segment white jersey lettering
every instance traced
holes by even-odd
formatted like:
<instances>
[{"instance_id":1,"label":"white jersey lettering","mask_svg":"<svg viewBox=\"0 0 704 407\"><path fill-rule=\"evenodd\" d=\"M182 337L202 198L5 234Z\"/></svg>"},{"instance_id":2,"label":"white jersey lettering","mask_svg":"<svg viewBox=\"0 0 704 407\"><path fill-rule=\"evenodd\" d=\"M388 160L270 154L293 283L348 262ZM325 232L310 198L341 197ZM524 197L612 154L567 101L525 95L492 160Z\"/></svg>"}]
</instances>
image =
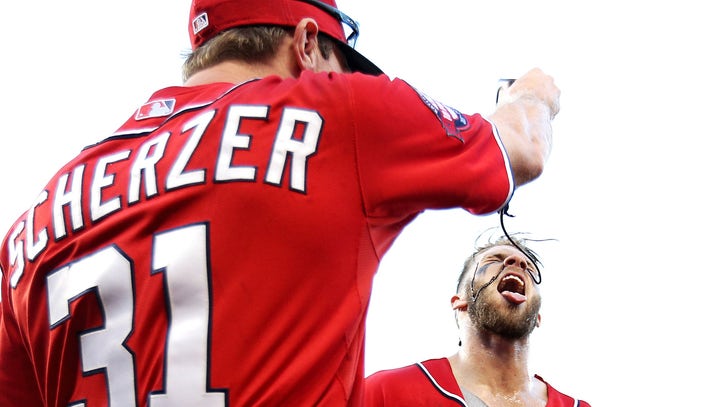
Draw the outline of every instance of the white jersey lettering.
<instances>
[{"instance_id":1,"label":"white jersey lettering","mask_svg":"<svg viewBox=\"0 0 704 407\"><path fill-rule=\"evenodd\" d=\"M182 135L192 130L191 135L181 150L172 167L168 174L166 181L166 191L185 186L201 184L205 182L205 170L201 169L184 172L185 168L196 149L208 125L215 115L215 111L212 110L200 115L186 123L182 132Z\"/></svg>"},{"instance_id":2,"label":"white jersey lettering","mask_svg":"<svg viewBox=\"0 0 704 407\"><path fill-rule=\"evenodd\" d=\"M307 158L316 152L318 141L322 128L322 119L317 112L308 110L293 108L286 108L283 113L280 127L275 140L265 180L268 184L281 185L287 159L290 159L290 189L305 193L306 189ZM296 138L297 132L301 127L303 132L299 139Z\"/></svg>"},{"instance_id":3,"label":"white jersey lettering","mask_svg":"<svg viewBox=\"0 0 704 407\"><path fill-rule=\"evenodd\" d=\"M59 179L55 189L52 218L54 227L54 234L55 240L65 237L67 233L64 216L64 206L68 205L71 214L72 230L78 230L83 227L83 217L81 203L83 175L85 164L81 164L76 167L71 174L71 191L67 192L66 190L69 174L63 174Z\"/></svg>"},{"instance_id":4,"label":"white jersey lettering","mask_svg":"<svg viewBox=\"0 0 704 407\"><path fill-rule=\"evenodd\" d=\"M112 173L107 173L107 168L109 164L127 159L130 153L129 151L122 151L117 153L101 158L96 165L93 178L91 183L90 196L91 219L95 221L103 217L120 209L121 205L119 197L114 197L103 202L102 199L102 189L114 184L115 175Z\"/></svg>"},{"instance_id":5,"label":"white jersey lettering","mask_svg":"<svg viewBox=\"0 0 704 407\"><path fill-rule=\"evenodd\" d=\"M38 254L42 252L46 248L48 241L48 237L47 228L45 227L36 235L37 240L35 242L34 229L35 220L34 222L36 208L48 199L48 193L45 189L38 196L34 204L27 213L27 230L26 228L27 257L30 261L34 260Z\"/></svg>"},{"instance_id":6,"label":"white jersey lettering","mask_svg":"<svg viewBox=\"0 0 704 407\"><path fill-rule=\"evenodd\" d=\"M84 228L83 205L87 203L91 221L95 222L120 211L126 206L157 195L160 190L165 193L179 188L203 184L206 180L206 168L187 169L206 131L216 117L217 109L202 112L186 122L177 134L187 137L176 155L167 155L172 162L165 176L158 173L156 166L166 159L167 147L180 138L171 132L163 132L145 140L133 150L122 150L97 158L89 176L86 172L87 164L81 163L59 176L54 185L43 191L10 236L11 260L14 268L9 270L14 288L24 272L25 260L34 260L49 244L49 229L47 224L35 225L35 215L38 210L50 211L54 242L67 236L70 231L75 232ZM307 170L309 159L316 154L323 124L322 118L316 111L285 107L272 145L256 144L257 134L243 134L241 127L245 120L269 120L270 107L262 105L231 105L227 111L227 117L220 136L219 152L213 165L213 181L218 182L251 182L257 180L257 165L237 164L236 150L248 150L254 147L271 149L264 184L280 187L288 170L290 183L289 189L296 192L307 193ZM111 164L131 159L129 175L110 169ZM125 191L113 192L115 187L125 188ZM117 177L127 177L121 181ZM87 196L83 196L84 186Z\"/></svg>"},{"instance_id":7,"label":"white jersey lettering","mask_svg":"<svg viewBox=\"0 0 704 407\"><path fill-rule=\"evenodd\" d=\"M164 346L164 387L149 393L149 406L156 407L194 406L211 407L222 407L226 405L225 392L211 390L209 384L209 335L211 302L208 257L208 232L206 224L193 224L156 234L153 240L153 259L151 275L165 274L164 300L169 308L168 330ZM55 329L72 318L70 304L80 297L95 291L103 317L103 325L80 333L81 366L85 374L104 374L109 406L136 406L135 357L126 344L135 324L134 270L129 256L117 246L110 246L79 259L50 273L47 277L47 296L50 329ZM71 405L84 407L83 401Z\"/></svg>"},{"instance_id":8,"label":"white jersey lettering","mask_svg":"<svg viewBox=\"0 0 704 407\"><path fill-rule=\"evenodd\" d=\"M264 106L242 105L235 105L230 107L227 114L227 118L222 135L222 139L215 172L215 181L222 181L239 180L250 181L254 181L256 174L256 167L240 165L238 166L232 166L233 157L236 149L248 149L250 145L251 135L240 134L239 130L242 120L247 119L266 119L268 114L268 107Z\"/></svg>"},{"instance_id":9,"label":"white jersey lettering","mask_svg":"<svg viewBox=\"0 0 704 407\"><path fill-rule=\"evenodd\" d=\"M145 196L148 198L158 193L156 171L156 163L160 161L163 156L170 133L166 132L160 134L144 143L139 149L132 164L131 171L131 175L129 184L128 203L131 204L137 202L140 197L140 187L142 184L142 179L144 179L144 184Z\"/></svg>"}]
</instances>

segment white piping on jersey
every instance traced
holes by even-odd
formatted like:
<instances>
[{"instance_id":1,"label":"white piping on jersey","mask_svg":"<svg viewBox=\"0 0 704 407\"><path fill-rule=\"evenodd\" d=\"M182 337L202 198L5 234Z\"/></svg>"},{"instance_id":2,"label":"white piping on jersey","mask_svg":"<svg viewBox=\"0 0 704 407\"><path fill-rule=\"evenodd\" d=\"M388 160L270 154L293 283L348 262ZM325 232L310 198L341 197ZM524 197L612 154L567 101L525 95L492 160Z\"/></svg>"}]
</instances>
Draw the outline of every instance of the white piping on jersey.
<instances>
[{"instance_id":1,"label":"white piping on jersey","mask_svg":"<svg viewBox=\"0 0 704 407\"><path fill-rule=\"evenodd\" d=\"M146 127L135 127L123 129L122 127L112 134L111 138L124 136L135 135L153 132L173 117L185 111L199 108L210 105L221 99L236 89L243 85L261 79L259 78L253 78L240 83L238 83L224 91L219 95L207 101L195 104L183 106L179 106L178 109L173 112L168 116L164 118L160 124Z\"/></svg>"},{"instance_id":2,"label":"white piping on jersey","mask_svg":"<svg viewBox=\"0 0 704 407\"><path fill-rule=\"evenodd\" d=\"M446 396L450 398L455 400L463 406L468 407L468 406L463 398L456 395L446 390L441 386L439 384L420 361L415 364L420 368L435 387L442 393ZM580 407L580 400L575 399L573 407Z\"/></svg>"},{"instance_id":3,"label":"white piping on jersey","mask_svg":"<svg viewBox=\"0 0 704 407\"><path fill-rule=\"evenodd\" d=\"M464 399L446 390L441 386L439 384L429 372L422 363L418 362L416 364L424 373L435 387L442 393L449 398L453 399L465 407L468 407Z\"/></svg>"}]
</instances>

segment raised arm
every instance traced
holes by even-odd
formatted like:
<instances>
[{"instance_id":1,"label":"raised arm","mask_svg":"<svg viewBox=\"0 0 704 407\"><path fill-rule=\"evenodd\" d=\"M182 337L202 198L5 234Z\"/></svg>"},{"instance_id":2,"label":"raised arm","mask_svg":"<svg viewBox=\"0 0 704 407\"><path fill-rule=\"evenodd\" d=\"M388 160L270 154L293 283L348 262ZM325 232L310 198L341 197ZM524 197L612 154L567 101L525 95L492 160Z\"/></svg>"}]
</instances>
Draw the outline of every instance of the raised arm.
<instances>
[{"instance_id":1,"label":"raised arm","mask_svg":"<svg viewBox=\"0 0 704 407\"><path fill-rule=\"evenodd\" d=\"M528 183L538 177L542 172L550 152L552 143L552 129L551 122L559 111L560 107L559 103L560 91L556 86L552 77L546 74L538 68L534 68L518 79L507 89L500 94L496 110L489 118L495 125L510 158L516 186Z\"/></svg>"}]
</instances>

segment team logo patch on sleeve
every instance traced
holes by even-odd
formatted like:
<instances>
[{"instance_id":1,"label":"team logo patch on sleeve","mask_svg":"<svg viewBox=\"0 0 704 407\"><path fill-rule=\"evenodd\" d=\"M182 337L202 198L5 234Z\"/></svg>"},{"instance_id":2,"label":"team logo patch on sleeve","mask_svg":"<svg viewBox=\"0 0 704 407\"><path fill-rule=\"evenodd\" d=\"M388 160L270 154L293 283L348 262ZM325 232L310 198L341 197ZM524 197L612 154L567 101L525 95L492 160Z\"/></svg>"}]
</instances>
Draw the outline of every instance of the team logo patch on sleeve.
<instances>
[{"instance_id":1,"label":"team logo patch on sleeve","mask_svg":"<svg viewBox=\"0 0 704 407\"><path fill-rule=\"evenodd\" d=\"M163 117L171 115L173 113L175 104L175 99L165 99L163 100L156 100L150 101L139 108L135 115L135 120L141 120L158 117Z\"/></svg>"},{"instance_id":2,"label":"team logo patch on sleeve","mask_svg":"<svg viewBox=\"0 0 704 407\"><path fill-rule=\"evenodd\" d=\"M464 140L461 133L469 129L470 128L470 124L464 115L461 114L458 110L443 104L437 101L417 90L416 91L421 99L426 105L435 115L444 129L447 136L456 138L462 142L464 142Z\"/></svg>"}]
</instances>

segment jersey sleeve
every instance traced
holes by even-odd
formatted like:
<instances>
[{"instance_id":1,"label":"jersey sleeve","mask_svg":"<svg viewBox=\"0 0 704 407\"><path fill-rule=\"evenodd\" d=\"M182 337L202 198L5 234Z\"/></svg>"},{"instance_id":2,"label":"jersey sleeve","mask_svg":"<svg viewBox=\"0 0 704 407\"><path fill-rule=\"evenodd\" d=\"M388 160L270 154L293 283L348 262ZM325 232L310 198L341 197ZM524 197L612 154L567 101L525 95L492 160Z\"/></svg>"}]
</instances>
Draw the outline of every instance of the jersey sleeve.
<instances>
[{"instance_id":1,"label":"jersey sleeve","mask_svg":"<svg viewBox=\"0 0 704 407\"><path fill-rule=\"evenodd\" d=\"M434 100L401 80L367 79L353 85L353 113L356 129L360 182L369 215L373 217L397 217L430 209L463 208L474 214L487 214L498 210L511 198L514 186L508 157L494 126L479 114L468 115Z\"/></svg>"}]
</instances>

